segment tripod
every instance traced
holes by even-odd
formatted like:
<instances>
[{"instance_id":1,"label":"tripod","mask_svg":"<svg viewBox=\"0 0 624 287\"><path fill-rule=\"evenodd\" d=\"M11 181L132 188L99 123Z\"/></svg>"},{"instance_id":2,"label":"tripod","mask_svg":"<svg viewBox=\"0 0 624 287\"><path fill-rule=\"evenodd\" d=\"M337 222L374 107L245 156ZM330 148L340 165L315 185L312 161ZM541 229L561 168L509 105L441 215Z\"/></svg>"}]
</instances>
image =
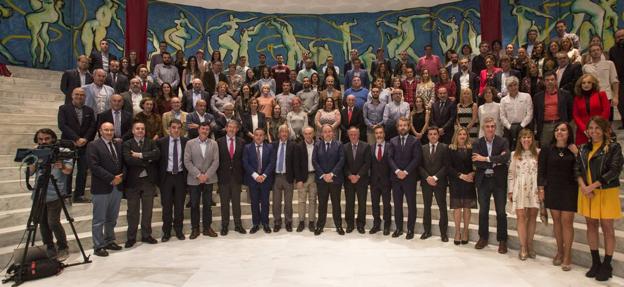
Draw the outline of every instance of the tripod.
<instances>
[{"instance_id":1,"label":"tripod","mask_svg":"<svg viewBox=\"0 0 624 287\"><path fill-rule=\"evenodd\" d=\"M27 239L22 256L20 261L14 263L16 272L13 276L2 281L4 283L11 281L16 282L11 286L16 286L20 285L24 282L23 277L23 273L27 271L28 265L26 261L28 254L28 249L35 246L37 227L40 221L41 212L46 203L46 194L50 182L53 184L56 194L61 201L61 205L65 216L69 223L83 258L84 261L70 264L61 264L62 268L91 263L90 256L87 256L81 243L74 225L74 219L69 213L65 204L64 197L60 192L57 184L57 180L51 174L52 168L52 164L49 160L44 160L45 163L40 165L42 171L33 190L33 198L31 211L26 225Z\"/></svg>"}]
</instances>

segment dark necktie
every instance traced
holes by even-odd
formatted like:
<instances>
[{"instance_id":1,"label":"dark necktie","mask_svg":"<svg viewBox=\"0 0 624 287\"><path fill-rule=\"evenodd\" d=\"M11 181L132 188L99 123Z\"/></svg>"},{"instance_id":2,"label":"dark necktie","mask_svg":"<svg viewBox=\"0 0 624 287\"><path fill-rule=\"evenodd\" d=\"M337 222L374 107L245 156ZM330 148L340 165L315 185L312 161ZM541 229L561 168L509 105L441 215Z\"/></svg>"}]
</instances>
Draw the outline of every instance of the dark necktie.
<instances>
[{"instance_id":1,"label":"dark necktie","mask_svg":"<svg viewBox=\"0 0 624 287\"><path fill-rule=\"evenodd\" d=\"M256 145L256 149L257 163L258 161L257 168L257 172L258 174L262 174L262 162L261 149L260 151L261 145Z\"/></svg>"},{"instance_id":2,"label":"dark necktie","mask_svg":"<svg viewBox=\"0 0 624 287\"><path fill-rule=\"evenodd\" d=\"M118 159L117 154L115 150L114 145L113 146L112 141L109 141L108 143L110 150L110 152L113 160L117 165Z\"/></svg>"},{"instance_id":3,"label":"dark necktie","mask_svg":"<svg viewBox=\"0 0 624 287\"><path fill-rule=\"evenodd\" d=\"M405 136L401 136L401 147L403 150L405 143Z\"/></svg>"},{"instance_id":4,"label":"dark necktie","mask_svg":"<svg viewBox=\"0 0 624 287\"><path fill-rule=\"evenodd\" d=\"M179 172L178 152L177 145L178 147L178 139L177 138L173 140L174 144L173 148L172 163L172 173L174 173L174 174Z\"/></svg>"},{"instance_id":5,"label":"dark necktie","mask_svg":"<svg viewBox=\"0 0 624 287\"><path fill-rule=\"evenodd\" d=\"M140 140L138 143L138 144L140 151L142 151L143 141L144 140Z\"/></svg>"},{"instance_id":6,"label":"dark necktie","mask_svg":"<svg viewBox=\"0 0 624 287\"><path fill-rule=\"evenodd\" d=\"M436 149L436 144L432 144L431 151L431 156L432 158L435 153Z\"/></svg>"},{"instance_id":7,"label":"dark necktie","mask_svg":"<svg viewBox=\"0 0 624 287\"><path fill-rule=\"evenodd\" d=\"M328 152L329 148L329 145L331 144L327 143L326 142L326 147L325 151Z\"/></svg>"},{"instance_id":8,"label":"dark necktie","mask_svg":"<svg viewBox=\"0 0 624 287\"><path fill-rule=\"evenodd\" d=\"M114 121L115 137L117 138L121 138L121 122L120 111L114 111Z\"/></svg>"},{"instance_id":9,"label":"dark necktie","mask_svg":"<svg viewBox=\"0 0 624 287\"><path fill-rule=\"evenodd\" d=\"M378 144L377 155L377 160L380 161L381 161L382 157L382 145L380 144Z\"/></svg>"}]
</instances>

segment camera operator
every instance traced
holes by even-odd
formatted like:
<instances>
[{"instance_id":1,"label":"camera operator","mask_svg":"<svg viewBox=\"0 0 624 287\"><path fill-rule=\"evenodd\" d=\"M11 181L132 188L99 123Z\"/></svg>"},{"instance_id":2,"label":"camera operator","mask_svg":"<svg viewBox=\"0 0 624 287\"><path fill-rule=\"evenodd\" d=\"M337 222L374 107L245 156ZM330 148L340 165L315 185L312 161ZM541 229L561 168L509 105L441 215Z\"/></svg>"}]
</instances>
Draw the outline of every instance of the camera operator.
<instances>
[{"instance_id":1,"label":"camera operator","mask_svg":"<svg viewBox=\"0 0 624 287\"><path fill-rule=\"evenodd\" d=\"M39 223L42 240L47 247L47 252L49 257L55 257L60 261L64 261L69 256L66 235L65 231L61 223L62 198L58 197L54 185L51 179L45 191L45 204L40 212ZM56 179L59 191L62 195L66 194L64 187L67 176L73 172L72 160L59 161L53 164L51 172L51 176ZM39 130L35 133L34 140L38 147L55 144L57 140L57 135L50 129L44 128ZM37 176L41 175L42 167L37 170L36 165L29 165L29 170L31 174L37 172ZM53 234L57 241L58 251L57 253L53 239Z\"/></svg>"}]
</instances>

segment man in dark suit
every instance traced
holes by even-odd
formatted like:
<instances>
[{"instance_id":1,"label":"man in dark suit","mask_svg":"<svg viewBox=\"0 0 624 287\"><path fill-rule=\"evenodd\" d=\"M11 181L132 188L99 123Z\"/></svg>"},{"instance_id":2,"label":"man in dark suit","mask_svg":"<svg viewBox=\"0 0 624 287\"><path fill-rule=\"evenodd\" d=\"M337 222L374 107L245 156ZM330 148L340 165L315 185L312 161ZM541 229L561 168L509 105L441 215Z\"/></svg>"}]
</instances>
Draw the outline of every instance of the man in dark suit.
<instances>
[{"instance_id":1,"label":"man in dark suit","mask_svg":"<svg viewBox=\"0 0 624 287\"><path fill-rule=\"evenodd\" d=\"M360 141L360 130L354 126L348 129L348 136L349 142L343 145L345 161L344 173L345 175L345 181L344 186L346 198L345 219L347 226L346 232L349 233L353 231L355 227L360 234L365 234L366 214L366 210L367 190L371 158L370 155L370 146L364 141ZM355 223L355 203L356 195L358 204L357 219Z\"/></svg>"},{"instance_id":2,"label":"man in dark suit","mask_svg":"<svg viewBox=\"0 0 624 287\"><path fill-rule=\"evenodd\" d=\"M208 104L212 95L208 94L203 88L203 84L200 78L196 78L192 80L192 89L188 90L183 93L182 104L182 110L190 114L194 111L197 101L203 100Z\"/></svg>"},{"instance_id":3,"label":"man in dark suit","mask_svg":"<svg viewBox=\"0 0 624 287\"><path fill-rule=\"evenodd\" d=\"M419 168L419 172L421 179L421 185L423 194L424 212L423 218L424 232L421 236L423 240L431 237L431 214L432 198L434 195L439 208L440 214L439 224L441 240L444 242L448 242L447 230L448 226L448 216L446 200L446 190L448 183L446 166L448 163L449 158L447 145L439 142L439 129L435 126L430 126L427 130L427 136L429 144L422 146L423 161Z\"/></svg>"},{"instance_id":4,"label":"man in dark suit","mask_svg":"<svg viewBox=\"0 0 624 287\"><path fill-rule=\"evenodd\" d=\"M120 67L119 61L115 60L111 60L109 66L109 71L106 77L105 84L112 87L116 91L114 92L120 94L129 90L129 79L119 71Z\"/></svg>"},{"instance_id":5,"label":"man in dark suit","mask_svg":"<svg viewBox=\"0 0 624 287\"><path fill-rule=\"evenodd\" d=\"M140 79L141 91L148 94L153 98L155 99L158 95L160 88L158 84L154 83L153 82L149 76L149 72L145 64L142 64L137 67L137 75Z\"/></svg>"},{"instance_id":6,"label":"man in dark suit","mask_svg":"<svg viewBox=\"0 0 624 287\"><path fill-rule=\"evenodd\" d=\"M219 167L217 171L221 211L221 230L220 234L224 236L228 234L228 229L230 217L230 202L234 221L234 230L241 234L247 233L242 225L241 218L241 205L240 198L242 190L241 188L244 172L242 163L243 153L245 143L244 140L236 136L240 127L240 123L236 121L229 121L226 127L226 136L217 139L219 151Z\"/></svg>"},{"instance_id":7,"label":"man in dark suit","mask_svg":"<svg viewBox=\"0 0 624 287\"><path fill-rule=\"evenodd\" d=\"M500 57L499 61L502 71L497 72L494 76L494 86L504 97L507 93L507 90L505 80L506 79L513 76L519 79L522 79L521 74L519 71L512 69L511 64L511 60L508 56L504 55Z\"/></svg>"},{"instance_id":8,"label":"man in dark suit","mask_svg":"<svg viewBox=\"0 0 624 287\"><path fill-rule=\"evenodd\" d=\"M345 100L346 106L340 111L341 119L340 124L341 136L341 140L343 144L349 142L349 138L347 132L351 127L355 127L361 131L360 140L366 141L366 128L364 120L363 115L362 109L355 106L356 102L356 99L354 95L348 95Z\"/></svg>"},{"instance_id":9,"label":"man in dark suit","mask_svg":"<svg viewBox=\"0 0 624 287\"><path fill-rule=\"evenodd\" d=\"M186 120L186 127L188 134L188 138L191 139L198 137L198 129L201 123L205 122L209 122L212 130L217 128L214 116L206 112L207 104L205 100L201 99L197 101L194 112L188 114Z\"/></svg>"},{"instance_id":10,"label":"man in dark suit","mask_svg":"<svg viewBox=\"0 0 624 287\"><path fill-rule=\"evenodd\" d=\"M378 69L378 66L383 62L386 66L386 71L390 72L391 70L392 72L392 65L390 59L385 58L385 54L384 48L380 47L376 49L376 60L371 63L370 72L371 75L375 75Z\"/></svg>"},{"instance_id":11,"label":"man in dark suit","mask_svg":"<svg viewBox=\"0 0 624 287\"><path fill-rule=\"evenodd\" d=\"M123 110L135 115L142 111L140 104L143 99L151 96L147 93L141 90L141 80L137 77L130 79L130 87L129 91L121 93L124 103L123 104Z\"/></svg>"},{"instance_id":12,"label":"man in dark suit","mask_svg":"<svg viewBox=\"0 0 624 287\"><path fill-rule=\"evenodd\" d=\"M558 67L556 71L557 80L557 84L560 89L567 91L570 95L574 95L575 91L574 91L577 80L583 75L582 68L581 64L577 63L571 63L569 58L567 52L557 52L556 56L558 64Z\"/></svg>"},{"instance_id":13,"label":"man in dark suit","mask_svg":"<svg viewBox=\"0 0 624 287\"><path fill-rule=\"evenodd\" d=\"M260 229L259 225L262 224L265 233L272 233L269 224L269 200L270 190L272 186L275 168L275 163L273 160L273 146L265 142L265 131L259 128L254 131L254 142L246 145L243 154L243 164L245 171L244 182L249 188L249 193L251 201L252 217L252 227L249 233L254 234Z\"/></svg>"},{"instance_id":14,"label":"man in dark suit","mask_svg":"<svg viewBox=\"0 0 624 287\"><path fill-rule=\"evenodd\" d=\"M296 231L301 232L305 229L306 213L306 209L308 214L308 227L310 232L314 232L316 228L315 223L316 219L317 197L317 188L315 176L315 171L312 158L315 145L315 141L314 128L308 126L303 128L303 139L298 145L298 150L295 154L296 157L295 162L295 175L296 187L298 191L298 209L299 223Z\"/></svg>"},{"instance_id":15,"label":"man in dark suit","mask_svg":"<svg viewBox=\"0 0 624 287\"><path fill-rule=\"evenodd\" d=\"M125 196L127 200L127 219L128 223L127 240L125 244L125 248L131 248L136 242L136 237L139 220L141 224L141 241L150 244L156 244L157 242L152 236L152 230L151 226L152 218L153 200L156 193L156 185L157 171L156 164L160 156L160 150L153 140L145 137L145 124L141 122L134 122L132 129L133 138L124 142L122 147L124 160L127 170L125 180Z\"/></svg>"},{"instance_id":16,"label":"man in dark suit","mask_svg":"<svg viewBox=\"0 0 624 287\"><path fill-rule=\"evenodd\" d=\"M340 201L341 199L341 188L343 180L344 153L342 145L334 140L334 133L332 127L326 124L322 126L321 130L322 134L322 140L318 141L315 145L312 158L314 167L318 191L319 202L318 207L318 223L315 231L315 235L320 235L323 231L325 225L327 214L328 200L331 196L332 210L332 215L336 230L339 235L344 235L345 233L342 227L342 221Z\"/></svg>"},{"instance_id":17,"label":"man in dark suit","mask_svg":"<svg viewBox=\"0 0 624 287\"><path fill-rule=\"evenodd\" d=\"M114 130L113 124L106 122L101 125L100 130L101 137L88 144L87 149L88 164L92 172L91 183L91 188L93 207L92 232L94 251L95 256L108 256L107 250L120 250L123 248L115 243L115 234L114 229L117 221L123 189L122 181L124 176L123 169L122 149L121 144L113 142Z\"/></svg>"},{"instance_id":18,"label":"man in dark suit","mask_svg":"<svg viewBox=\"0 0 624 287\"><path fill-rule=\"evenodd\" d=\"M272 161L275 162L275 176L273 188L273 209L274 227L273 231L278 233L281 228L282 220L281 214L282 212L282 197L284 200L284 207L285 227L288 232L292 232L293 211L292 206L294 182L295 180L295 155L296 149L294 141L289 140L290 135L288 126L284 124L278 127L278 138L273 144L273 157Z\"/></svg>"},{"instance_id":19,"label":"man in dark suit","mask_svg":"<svg viewBox=\"0 0 624 287\"><path fill-rule=\"evenodd\" d=\"M223 68L223 64L221 61L217 61L212 64L212 70L205 72L202 78L203 85L206 90L210 96L214 95L215 91L216 91L216 87L219 82L228 82L227 76L222 73Z\"/></svg>"},{"instance_id":20,"label":"man in dark suit","mask_svg":"<svg viewBox=\"0 0 624 287\"><path fill-rule=\"evenodd\" d=\"M453 135L455 122L456 122L457 108L455 102L448 100L448 91L444 86L437 89L437 100L432 104L431 113L430 126L434 126L438 127L440 139L440 141L446 144L450 144Z\"/></svg>"},{"instance_id":21,"label":"man in dark suit","mask_svg":"<svg viewBox=\"0 0 624 287\"><path fill-rule=\"evenodd\" d=\"M375 137L375 144L371 148L372 155L371 164L370 183L373 220L373 227L368 233L374 234L380 231L381 218L380 203L380 197L383 203L383 219L384 223L383 230L384 235L390 235L391 218L392 214L391 205L391 181L390 183L391 173L388 161L388 152L390 147L389 143L385 141L385 132L383 126L378 126L373 130Z\"/></svg>"},{"instance_id":22,"label":"man in dark suit","mask_svg":"<svg viewBox=\"0 0 624 287\"><path fill-rule=\"evenodd\" d=\"M504 255L507 251L507 219L505 207L506 201L508 163L509 157L509 146L506 139L495 135L496 125L494 118L489 117L484 120L482 128L484 132L484 136L479 139L473 147L473 154L472 159L476 166L476 174L475 183L478 191L479 211L479 239L475 246L476 249L482 249L488 244L489 226L490 199L493 195L495 204L497 227L497 239L499 242L498 252Z\"/></svg>"},{"instance_id":23,"label":"man in dark suit","mask_svg":"<svg viewBox=\"0 0 624 287\"><path fill-rule=\"evenodd\" d=\"M124 141L132 137L132 113L128 113L127 111L123 110L124 101L122 96L118 94L113 94L110 98L111 109L105 111L98 115L98 127L105 122L109 122L114 124L114 142L120 144Z\"/></svg>"},{"instance_id":24,"label":"man in dark suit","mask_svg":"<svg viewBox=\"0 0 624 287\"><path fill-rule=\"evenodd\" d=\"M565 90L557 88L557 80L555 72L545 72L544 79L546 90L538 92L533 98L533 108L536 137L539 141L542 147L549 146L554 135L554 129L558 122L569 122L572 118L573 101L571 95Z\"/></svg>"},{"instance_id":25,"label":"man in dark suit","mask_svg":"<svg viewBox=\"0 0 624 287\"><path fill-rule=\"evenodd\" d=\"M388 163L391 171L392 193L394 204L396 231L391 235L396 238L403 234L403 197L405 196L408 206L407 239L413 239L414 235L414 229L416 218L416 185L418 181L418 166L421 162L422 154L421 145L418 139L409 134L410 120L403 117L398 120L397 125L398 135L390 140L390 148L388 151Z\"/></svg>"},{"instance_id":26,"label":"man in dark suit","mask_svg":"<svg viewBox=\"0 0 624 287\"><path fill-rule=\"evenodd\" d=\"M187 138L181 136L182 128L182 122L177 119L172 119L168 125L169 135L158 140L158 146L160 150L160 187L162 211L163 230L162 243L170 240L172 224L178 240L184 240L185 236L183 232L184 208L184 203L186 195L186 172L183 162L184 149L188 140Z\"/></svg>"},{"instance_id":27,"label":"man in dark suit","mask_svg":"<svg viewBox=\"0 0 624 287\"><path fill-rule=\"evenodd\" d=\"M76 181L76 187L73 193L73 202L76 203L90 202L84 198L87 173L86 144L94 139L96 131L96 120L94 112L91 108L85 105L85 93L83 89L78 87L73 89L72 96L72 103L63 105L59 107L58 118L58 126L62 133L61 139L72 140L77 147L77 152L78 156L76 170L77 170ZM67 174L66 194L72 194L72 174Z\"/></svg>"},{"instance_id":28,"label":"man in dark suit","mask_svg":"<svg viewBox=\"0 0 624 287\"><path fill-rule=\"evenodd\" d=\"M89 65L89 58L83 54L78 57L77 67L76 69L66 70L63 74L61 80L60 87L61 91L66 95L65 104L70 104L72 101L72 93L74 89L89 84L93 82L93 78L91 74L88 69Z\"/></svg>"},{"instance_id":29,"label":"man in dark suit","mask_svg":"<svg viewBox=\"0 0 624 287\"><path fill-rule=\"evenodd\" d=\"M90 62L89 71L92 72L96 69L104 69L107 73L109 70L109 65L111 60L117 60L117 57L109 52L109 45L107 39L102 39L99 44L101 52L94 48L89 57Z\"/></svg>"},{"instance_id":30,"label":"man in dark suit","mask_svg":"<svg viewBox=\"0 0 624 287\"><path fill-rule=\"evenodd\" d=\"M479 45L479 55L475 56L472 60L471 68L473 73L477 75L480 75L481 70L485 69L486 67L485 61L485 57L490 54L490 48L488 43L484 41L482 41Z\"/></svg>"},{"instance_id":31,"label":"man in dark suit","mask_svg":"<svg viewBox=\"0 0 624 287\"><path fill-rule=\"evenodd\" d=\"M476 101L479 88L479 78L478 74L473 73L469 68L469 60L466 58L464 58L459 61L460 71L453 76L453 81L455 82L456 90L456 95L454 95L458 102L461 97L461 90L464 88L470 88L473 94L473 101Z\"/></svg>"}]
</instances>

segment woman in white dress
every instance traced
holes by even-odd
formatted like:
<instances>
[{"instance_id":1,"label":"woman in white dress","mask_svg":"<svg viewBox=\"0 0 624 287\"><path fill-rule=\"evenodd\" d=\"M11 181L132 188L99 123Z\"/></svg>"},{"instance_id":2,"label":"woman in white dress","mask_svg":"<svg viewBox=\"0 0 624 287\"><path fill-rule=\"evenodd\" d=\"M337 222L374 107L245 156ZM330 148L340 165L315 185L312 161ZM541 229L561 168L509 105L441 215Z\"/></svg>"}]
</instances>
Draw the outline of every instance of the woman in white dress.
<instances>
[{"instance_id":1,"label":"woman in white dress","mask_svg":"<svg viewBox=\"0 0 624 287\"><path fill-rule=\"evenodd\" d=\"M489 117L494 118L496 125L496 129L495 134L499 136L503 136L502 124L500 120L500 106L498 102L494 102L495 95L498 93L494 87L488 86L484 89L483 95L484 104L479 107L478 112L479 126L482 127L485 125L484 120ZM483 130L479 129L478 137L483 137Z\"/></svg>"},{"instance_id":2,"label":"woman in white dress","mask_svg":"<svg viewBox=\"0 0 624 287\"><path fill-rule=\"evenodd\" d=\"M520 249L519 256L520 260L526 260L528 257L535 258L536 254L533 248L533 239L536 227L536 220L540 205L538 193L537 177L538 169L538 150L535 143L533 131L527 129L522 129L519 133L518 139L520 143L511 154L511 161L509 166L508 179L508 197L517 216L517 230L520 243Z\"/></svg>"}]
</instances>

